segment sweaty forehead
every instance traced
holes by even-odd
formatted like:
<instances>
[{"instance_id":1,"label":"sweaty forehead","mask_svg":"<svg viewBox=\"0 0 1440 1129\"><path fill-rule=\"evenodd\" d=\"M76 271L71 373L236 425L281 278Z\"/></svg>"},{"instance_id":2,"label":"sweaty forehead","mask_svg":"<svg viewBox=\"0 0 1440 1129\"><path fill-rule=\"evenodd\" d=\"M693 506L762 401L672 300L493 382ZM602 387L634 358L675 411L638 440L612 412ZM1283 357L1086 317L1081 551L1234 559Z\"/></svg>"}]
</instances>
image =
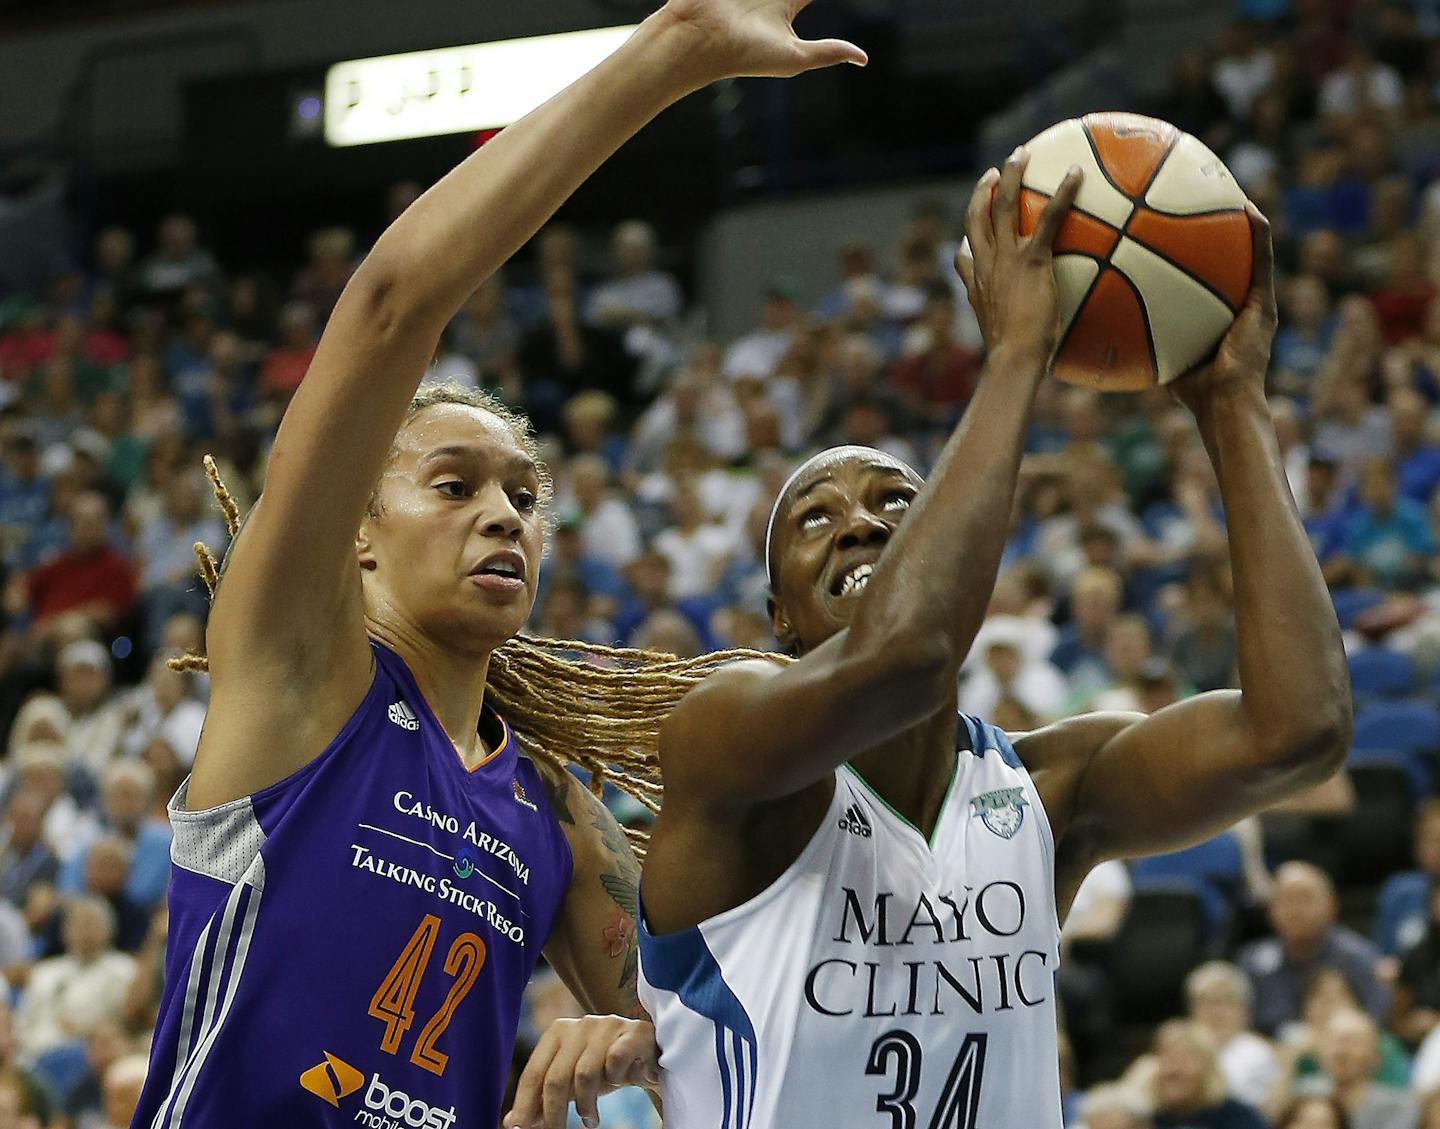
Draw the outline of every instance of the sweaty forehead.
<instances>
[{"instance_id":1,"label":"sweaty forehead","mask_svg":"<svg viewBox=\"0 0 1440 1129\"><path fill-rule=\"evenodd\" d=\"M460 404L445 403L426 408L403 425L394 442L394 453L409 460L418 460L438 449L454 447L484 448L497 454L523 453L518 440L502 420L481 408Z\"/></svg>"},{"instance_id":2,"label":"sweaty forehead","mask_svg":"<svg viewBox=\"0 0 1440 1129\"><path fill-rule=\"evenodd\" d=\"M878 450L859 447L845 447L822 453L803 466L789 485L781 502L781 510L786 511L800 497L809 493L828 479L839 483L865 481L879 477L901 477L918 486L922 480L913 470L900 460Z\"/></svg>"}]
</instances>

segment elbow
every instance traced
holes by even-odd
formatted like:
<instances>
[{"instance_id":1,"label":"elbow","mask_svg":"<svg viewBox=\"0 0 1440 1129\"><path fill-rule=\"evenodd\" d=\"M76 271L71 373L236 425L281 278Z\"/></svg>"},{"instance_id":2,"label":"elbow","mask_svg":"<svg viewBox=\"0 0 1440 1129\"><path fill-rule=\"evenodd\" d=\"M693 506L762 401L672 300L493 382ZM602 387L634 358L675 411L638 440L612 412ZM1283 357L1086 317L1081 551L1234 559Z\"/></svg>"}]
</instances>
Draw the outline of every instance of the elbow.
<instances>
[{"instance_id":1,"label":"elbow","mask_svg":"<svg viewBox=\"0 0 1440 1129\"><path fill-rule=\"evenodd\" d=\"M1304 718L1297 718L1292 725L1281 728L1266 743L1266 759L1295 777L1297 782L1307 785L1320 784L1334 776L1344 765L1349 753L1353 729L1352 706L1347 686L1342 694L1308 712Z\"/></svg>"},{"instance_id":2,"label":"elbow","mask_svg":"<svg viewBox=\"0 0 1440 1129\"><path fill-rule=\"evenodd\" d=\"M341 302L352 310L352 315L380 339L388 339L406 332L423 318L427 305L423 285L400 257L377 247L358 267L345 289Z\"/></svg>"}]
</instances>

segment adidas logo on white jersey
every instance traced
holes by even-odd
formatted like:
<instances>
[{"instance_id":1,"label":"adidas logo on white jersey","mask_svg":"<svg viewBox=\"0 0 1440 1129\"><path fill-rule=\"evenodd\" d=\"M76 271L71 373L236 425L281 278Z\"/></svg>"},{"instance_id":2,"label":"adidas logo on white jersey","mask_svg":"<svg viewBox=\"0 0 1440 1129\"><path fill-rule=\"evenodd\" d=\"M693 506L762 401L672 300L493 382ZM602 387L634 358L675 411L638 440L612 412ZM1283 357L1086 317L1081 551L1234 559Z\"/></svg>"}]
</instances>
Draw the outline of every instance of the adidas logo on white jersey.
<instances>
[{"instance_id":1,"label":"adidas logo on white jersey","mask_svg":"<svg viewBox=\"0 0 1440 1129\"><path fill-rule=\"evenodd\" d=\"M860 837L870 838L872 834L872 827L864 811L856 804L851 804L838 822L838 826L842 829Z\"/></svg>"},{"instance_id":2,"label":"adidas logo on white jersey","mask_svg":"<svg viewBox=\"0 0 1440 1129\"><path fill-rule=\"evenodd\" d=\"M418 719L405 701L401 700L393 703L389 706L387 713L389 720L394 724L409 731L417 731L420 727Z\"/></svg>"}]
</instances>

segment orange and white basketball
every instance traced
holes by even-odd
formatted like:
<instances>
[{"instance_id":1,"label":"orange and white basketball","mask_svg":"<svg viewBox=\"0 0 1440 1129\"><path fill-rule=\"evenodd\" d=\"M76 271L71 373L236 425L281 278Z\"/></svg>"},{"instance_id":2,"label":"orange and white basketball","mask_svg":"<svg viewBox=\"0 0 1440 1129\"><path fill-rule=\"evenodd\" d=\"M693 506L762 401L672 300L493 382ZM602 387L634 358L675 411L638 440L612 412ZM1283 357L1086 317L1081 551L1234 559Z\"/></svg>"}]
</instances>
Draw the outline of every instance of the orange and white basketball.
<instances>
[{"instance_id":1,"label":"orange and white basketball","mask_svg":"<svg viewBox=\"0 0 1440 1129\"><path fill-rule=\"evenodd\" d=\"M1027 145L1030 156L1023 181L1020 225L1023 234L1032 231L1045 204L1073 164L1085 173L1075 204L1059 231L1054 250L1061 311L1061 333L1053 373L1065 381L1107 391L1137 390L1175 379L1206 358L1233 320L1249 291L1253 250L1243 191L1220 159L1198 139L1161 120L1128 113L1095 113L1053 125Z\"/></svg>"}]
</instances>

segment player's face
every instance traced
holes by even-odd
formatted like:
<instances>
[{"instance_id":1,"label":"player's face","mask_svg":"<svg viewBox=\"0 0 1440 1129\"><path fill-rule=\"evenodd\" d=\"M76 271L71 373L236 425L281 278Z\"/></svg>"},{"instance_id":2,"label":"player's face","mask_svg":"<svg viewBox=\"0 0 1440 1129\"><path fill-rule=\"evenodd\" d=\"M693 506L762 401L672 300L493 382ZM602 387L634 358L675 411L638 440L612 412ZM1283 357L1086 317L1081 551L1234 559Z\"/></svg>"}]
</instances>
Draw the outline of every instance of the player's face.
<instances>
[{"instance_id":1,"label":"player's face","mask_svg":"<svg viewBox=\"0 0 1440 1129\"><path fill-rule=\"evenodd\" d=\"M393 619L398 626L464 649L495 647L515 634L526 621L535 598L543 532L538 503L541 485L538 468L502 422L482 409L446 404L428 408L403 427L379 487L379 517L366 517L356 542L365 578L367 613Z\"/></svg>"},{"instance_id":2,"label":"player's face","mask_svg":"<svg viewBox=\"0 0 1440 1129\"><path fill-rule=\"evenodd\" d=\"M774 589L770 604L773 629L781 643L803 653L819 645L850 623L873 568L921 486L920 480L908 468L877 453L843 455L834 461L817 463L792 485L777 514L773 535Z\"/></svg>"}]
</instances>

